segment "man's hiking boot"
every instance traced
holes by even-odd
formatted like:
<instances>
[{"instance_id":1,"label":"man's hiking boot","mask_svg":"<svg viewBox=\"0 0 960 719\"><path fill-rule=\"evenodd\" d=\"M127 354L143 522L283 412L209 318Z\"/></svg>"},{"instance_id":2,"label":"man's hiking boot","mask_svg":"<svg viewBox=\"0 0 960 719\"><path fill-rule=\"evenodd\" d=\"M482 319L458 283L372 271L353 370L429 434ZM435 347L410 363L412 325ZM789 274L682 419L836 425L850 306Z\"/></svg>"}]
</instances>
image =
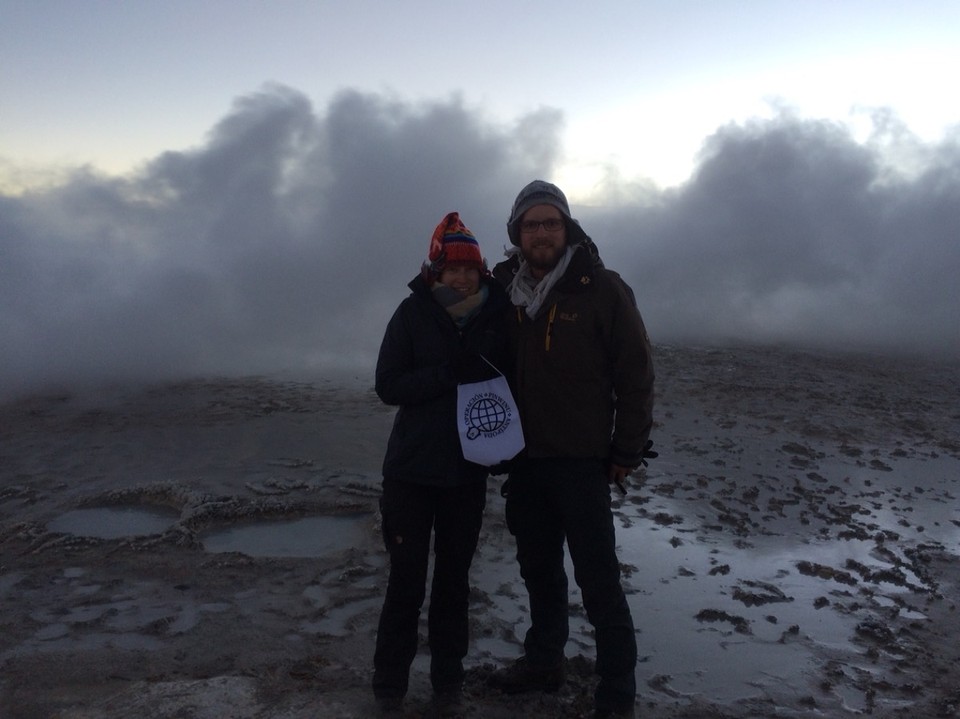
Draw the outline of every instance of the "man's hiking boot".
<instances>
[{"instance_id":1,"label":"man's hiking boot","mask_svg":"<svg viewBox=\"0 0 960 719\"><path fill-rule=\"evenodd\" d=\"M635 713L634 708L632 705L621 709L597 709L594 714L594 719L635 719Z\"/></svg>"},{"instance_id":2,"label":"man's hiking boot","mask_svg":"<svg viewBox=\"0 0 960 719\"><path fill-rule=\"evenodd\" d=\"M558 663L544 666L531 664L526 657L521 657L511 665L497 671L490 675L488 682L491 686L509 694L517 694L527 692L538 691L552 693L558 691L565 682L565 662L561 659Z\"/></svg>"},{"instance_id":3,"label":"man's hiking boot","mask_svg":"<svg viewBox=\"0 0 960 719\"><path fill-rule=\"evenodd\" d=\"M466 710L461 689L459 686L451 689L444 689L439 691L435 690L433 696L431 704L427 711L423 715L424 719L458 719L464 715Z\"/></svg>"},{"instance_id":4,"label":"man's hiking boot","mask_svg":"<svg viewBox=\"0 0 960 719\"><path fill-rule=\"evenodd\" d=\"M378 712L379 719L401 719L404 715L404 702L402 697L394 697L376 697L376 701Z\"/></svg>"}]
</instances>

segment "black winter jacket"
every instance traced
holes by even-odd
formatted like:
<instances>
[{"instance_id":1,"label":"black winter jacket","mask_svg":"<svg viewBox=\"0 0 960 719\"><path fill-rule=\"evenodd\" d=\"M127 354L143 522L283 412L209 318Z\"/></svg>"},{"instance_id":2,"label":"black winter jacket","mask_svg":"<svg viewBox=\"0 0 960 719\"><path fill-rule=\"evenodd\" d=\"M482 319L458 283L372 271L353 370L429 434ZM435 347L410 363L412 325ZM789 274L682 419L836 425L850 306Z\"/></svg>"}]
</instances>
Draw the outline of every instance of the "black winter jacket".
<instances>
[{"instance_id":1,"label":"black winter jacket","mask_svg":"<svg viewBox=\"0 0 960 719\"><path fill-rule=\"evenodd\" d=\"M573 245L574 254L563 277L553 286L536 318L531 320L523 309L517 307L509 314L508 327L512 368L511 383L518 402L528 457L596 457L627 467L639 466L652 425L654 373L650 343L632 291L617 273L604 268L591 242ZM520 266L516 256L494 267L494 276L507 287Z\"/></svg>"},{"instance_id":2,"label":"black winter jacket","mask_svg":"<svg viewBox=\"0 0 960 719\"><path fill-rule=\"evenodd\" d=\"M439 486L456 486L485 478L489 469L465 460L462 455L456 421L457 386L459 381L477 381L495 376L495 372L477 358L480 353L506 374L508 370L502 365L506 357L505 319L510 304L502 287L488 276L480 279L489 290L489 296L478 314L461 330L433 296L430 288L420 275L408 284L413 293L402 301L387 326L377 362L375 388L378 395L386 404L399 406L388 443L383 465L383 478Z\"/></svg>"}]
</instances>

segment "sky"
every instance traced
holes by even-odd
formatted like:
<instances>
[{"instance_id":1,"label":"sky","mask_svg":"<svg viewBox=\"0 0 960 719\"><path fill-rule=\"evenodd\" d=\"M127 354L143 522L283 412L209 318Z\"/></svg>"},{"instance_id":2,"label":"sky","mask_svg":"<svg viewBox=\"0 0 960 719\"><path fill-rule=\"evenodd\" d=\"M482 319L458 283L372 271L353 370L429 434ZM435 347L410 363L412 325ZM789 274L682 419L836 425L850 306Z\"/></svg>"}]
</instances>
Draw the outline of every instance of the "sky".
<instances>
[{"instance_id":1,"label":"sky","mask_svg":"<svg viewBox=\"0 0 960 719\"><path fill-rule=\"evenodd\" d=\"M0 0L0 336L0 395L87 380L370 364L388 319L425 255L432 228L447 211L459 210L492 264L503 258L506 216L518 189L535 177L558 182L608 265L631 284L654 342L763 342L859 351L959 354L960 96L953 87L960 60L960 2L859 0L664 2L401 2Z\"/></svg>"}]
</instances>

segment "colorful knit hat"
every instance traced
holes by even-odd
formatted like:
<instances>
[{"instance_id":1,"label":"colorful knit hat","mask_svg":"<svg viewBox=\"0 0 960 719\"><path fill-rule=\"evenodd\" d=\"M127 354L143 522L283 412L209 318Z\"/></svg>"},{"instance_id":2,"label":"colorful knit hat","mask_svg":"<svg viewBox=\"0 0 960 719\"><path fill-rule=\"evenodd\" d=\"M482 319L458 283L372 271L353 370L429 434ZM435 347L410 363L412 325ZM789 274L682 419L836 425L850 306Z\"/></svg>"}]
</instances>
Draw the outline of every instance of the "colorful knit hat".
<instances>
[{"instance_id":1,"label":"colorful knit hat","mask_svg":"<svg viewBox=\"0 0 960 719\"><path fill-rule=\"evenodd\" d=\"M464 225L459 216L458 212L451 212L444 217L435 229L431 239L427 264L432 272L438 274L448 265L457 264L476 268L482 271L486 267L477 240L471 231Z\"/></svg>"}]
</instances>

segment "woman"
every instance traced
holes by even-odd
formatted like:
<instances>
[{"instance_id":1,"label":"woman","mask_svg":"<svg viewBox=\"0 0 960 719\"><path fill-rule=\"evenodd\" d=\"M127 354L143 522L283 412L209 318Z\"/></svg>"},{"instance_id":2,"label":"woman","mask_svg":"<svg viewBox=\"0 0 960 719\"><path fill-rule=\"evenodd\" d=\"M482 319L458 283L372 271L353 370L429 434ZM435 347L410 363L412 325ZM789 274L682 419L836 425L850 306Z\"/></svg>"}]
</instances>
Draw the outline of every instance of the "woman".
<instances>
[{"instance_id":1,"label":"woman","mask_svg":"<svg viewBox=\"0 0 960 719\"><path fill-rule=\"evenodd\" d=\"M425 595L431 534L435 534L433 578L428 619L431 682L438 705L458 703L464 676L462 661L468 651L468 572L477 544L485 505L487 468L463 459L456 422L457 384L489 378L495 374L485 360L498 366L505 354L504 315L509 303L502 288L489 275L475 238L453 211L435 228L422 272L408 284L413 293L402 302L388 324L379 355L376 372L376 392L386 404L399 405L383 463L382 525L385 544L390 556L390 572L386 596L380 618L374 660L373 690L383 712L400 711L408 685L410 667L417 651L419 614Z\"/></svg>"}]
</instances>

